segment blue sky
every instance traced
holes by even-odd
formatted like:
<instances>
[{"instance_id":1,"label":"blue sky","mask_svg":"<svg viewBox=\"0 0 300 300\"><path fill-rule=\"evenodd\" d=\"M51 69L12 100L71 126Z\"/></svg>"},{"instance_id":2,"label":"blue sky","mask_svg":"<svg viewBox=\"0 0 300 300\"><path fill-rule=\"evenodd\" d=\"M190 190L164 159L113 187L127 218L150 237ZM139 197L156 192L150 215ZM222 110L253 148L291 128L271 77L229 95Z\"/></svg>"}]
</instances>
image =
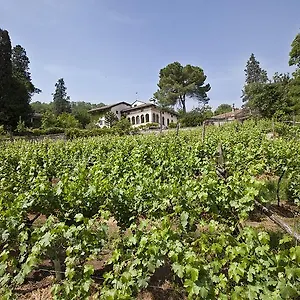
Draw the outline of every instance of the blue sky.
<instances>
[{"instance_id":1,"label":"blue sky","mask_svg":"<svg viewBox=\"0 0 300 300\"><path fill-rule=\"evenodd\" d=\"M212 88L209 93L210 105L214 108L221 103L241 105L240 96L244 81L244 70L246 62L252 51L271 76L275 71L284 72L292 71L288 66L288 57L291 42L300 30L300 21L299 16L300 0L205 0L83 0L0 0L0 27L9 30L13 45L20 44L25 48L30 59L32 76L35 85L43 90L42 94L35 96L33 100L51 102L55 83L58 78L64 78L72 101L86 101L94 103L103 102L107 104L119 101L135 101L137 91L139 100L148 100L156 90L159 70L171 62L178 61L183 64L192 64L202 67ZM197 106L197 102L189 101L189 108Z\"/></svg>"}]
</instances>

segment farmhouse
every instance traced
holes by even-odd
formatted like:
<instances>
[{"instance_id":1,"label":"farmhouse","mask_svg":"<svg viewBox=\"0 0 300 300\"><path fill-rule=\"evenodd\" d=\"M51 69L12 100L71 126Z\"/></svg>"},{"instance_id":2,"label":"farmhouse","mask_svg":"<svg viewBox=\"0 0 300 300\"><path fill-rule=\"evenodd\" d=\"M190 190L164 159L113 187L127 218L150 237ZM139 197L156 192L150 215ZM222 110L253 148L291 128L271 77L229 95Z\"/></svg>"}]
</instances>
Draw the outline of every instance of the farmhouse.
<instances>
[{"instance_id":1,"label":"farmhouse","mask_svg":"<svg viewBox=\"0 0 300 300\"><path fill-rule=\"evenodd\" d=\"M245 108L240 109L236 109L233 107L231 112L229 112L218 115L212 117L206 121L208 124L212 124L218 126L222 125L229 122L236 121L242 122L250 117L251 114L249 109Z\"/></svg>"},{"instance_id":2,"label":"farmhouse","mask_svg":"<svg viewBox=\"0 0 300 300\"><path fill-rule=\"evenodd\" d=\"M126 102L122 102L93 109L89 111L97 125L101 128L105 126L110 127L105 120L105 114L108 112L113 112L119 120L122 117L126 117L130 121L131 125L135 127L149 123L156 123L161 124L163 128L167 128L170 123L177 122L177 113L170 111L161 111L158 106L152 103L148 103L137 100L130 104Z\"/></svg>"}]
</instances>

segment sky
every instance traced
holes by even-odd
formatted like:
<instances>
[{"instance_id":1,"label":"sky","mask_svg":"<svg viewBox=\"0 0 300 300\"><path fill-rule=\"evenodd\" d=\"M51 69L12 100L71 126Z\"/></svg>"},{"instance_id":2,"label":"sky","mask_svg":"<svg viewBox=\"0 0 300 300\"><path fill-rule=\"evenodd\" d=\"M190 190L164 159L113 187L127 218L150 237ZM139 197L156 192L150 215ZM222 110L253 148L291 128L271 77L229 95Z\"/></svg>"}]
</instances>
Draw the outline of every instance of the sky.
<instances>
[{"instance_id":1,"label":"sky","mask_svg":"<svg viewBox=\"0 0 300 300\"><path fill-rule=\"evenodd\" d=\"M168 64L177 61L184 65L189 64L201 67L207 76L207 81L211 86L209 105L215 108L222 103L233 104L237 107L241 106L241 92L245 79L244 68L252 52L271 76L276 72L293 72L288 64L290 45L296 35L300 30L300 0L294 0L154 0L4 0L0 0L0 27L9 31L13 46L19 44L26 49L29 59L33 83L44 92L34 96L33 101L51 102L57 79L64 78L71 100L110 104L121 101L132 102L137 99L147 101L157 89L159 70ZM189 110L197 106L197 101L188 100Z\"/></svg>"}]
</instances>

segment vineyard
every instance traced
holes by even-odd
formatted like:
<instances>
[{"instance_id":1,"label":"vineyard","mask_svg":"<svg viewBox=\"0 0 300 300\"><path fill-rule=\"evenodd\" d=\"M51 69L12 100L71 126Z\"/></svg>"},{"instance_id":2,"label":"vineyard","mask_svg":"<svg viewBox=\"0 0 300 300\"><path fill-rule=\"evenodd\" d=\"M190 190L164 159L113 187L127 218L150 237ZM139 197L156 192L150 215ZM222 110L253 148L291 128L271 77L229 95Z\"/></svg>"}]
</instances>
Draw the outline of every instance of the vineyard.
<instances>
[{"instance_id":1,"label":"vineyard","mask_svg":"<svg viewBox=\"0 0 300 300\"><path fill-rule=\"evenodd\" d=\"M300 247L296 239L279 228L275 231L247 226L247 220L259 209L257 203L267 207L272 203L287 201L297 210L300 205L300 130L296 127L285 125L250 121L243 124L230 124L220 127L207 127L204 138L200 130L173 132L159 135L109 136L76 139L68 141L53 141L31 142L26 141L4 142L0 143L0 229L1 245L0 268L0 299L17 299L20 295L20 287L26 283L31 275L46 269L45 276L52 275L51 290L53 299L142 299L143 292L151 288L164 289L152 280L164 271L168 273L168 289L171 299L300 299ZM293 230L300 233L296 215ZM268 138L268 133L272 130L276 132L273 138ZM276 192L277 185L281 190Z\"/></svg>"}]
</instances>

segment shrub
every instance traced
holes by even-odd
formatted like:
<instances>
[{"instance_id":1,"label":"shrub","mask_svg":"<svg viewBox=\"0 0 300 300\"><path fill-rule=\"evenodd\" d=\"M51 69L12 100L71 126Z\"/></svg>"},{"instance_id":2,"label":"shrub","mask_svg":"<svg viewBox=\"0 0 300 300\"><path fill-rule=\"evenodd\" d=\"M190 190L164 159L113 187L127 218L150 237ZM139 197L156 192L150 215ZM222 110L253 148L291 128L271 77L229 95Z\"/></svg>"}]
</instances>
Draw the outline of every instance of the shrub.
<instances>
[{"instance_id":1,"label":"shrub","mask_svg":"<svg viewBox=\"0 0 300 300\"><path fill-rule=\"evenodd\" d=\"M0 125L0 137L2 135L6 135L6 132L3 125Z\"/></svg>"},{"instance_id":2,"label":"shrub","mask_svg":"<svg viewBox=\"0 0 300 300\"><path fill-rule=\"evenodd\" d=\"M171 128L176 128L177 127L177 123L173 122L169 123L168 127Z\"/></svg>"},{"instance_id":3,"label":"shrub","mask_svg":"<svg viewBox=\"0 0 300 300\"><path fill-rule=\"evenodd\" d=\"M43 114L42 118L41 123L42 121L42 127L41 125L42 129L44 129L49 128L57 126L57 120L55 116L52 112L48 111L47 111Z\"/></svg>"},{"instance_id":4,"label":"shrub","mask_svg":"<svg viewBox=\"0 0 300 300\"><path fill-rule=\"evenodd\" d=\"M18 123L17 124L16 131L17 133L21 133L21 134L25 132L26 131L25 122L23 121L22 120L20 116Z\"/></svg>"},{"instance_id":5,"label":"shrub","mask_svg":"<svg viewBox=\"0 0 300 300\"><path fill-rule=\"evenodd\" d=\"M81 126L78 120L72 115L68 113L63 113L57 117L57 123L59 127L64 128L77 128L81 127Z\"/></svg>"},{"instance_id":6,"label":"shrub","mask_svg":"<svg viewBox=\"0 0 300 300\"><path fill-rule=\"evenodd\" d=\"M122 135L127 134L129 133L131 128L131 124L129 120L126 118L122 117L119 121L115 123L115 125L111 128L114 128L118 134Z\"/></svg>"}]
</instances>

